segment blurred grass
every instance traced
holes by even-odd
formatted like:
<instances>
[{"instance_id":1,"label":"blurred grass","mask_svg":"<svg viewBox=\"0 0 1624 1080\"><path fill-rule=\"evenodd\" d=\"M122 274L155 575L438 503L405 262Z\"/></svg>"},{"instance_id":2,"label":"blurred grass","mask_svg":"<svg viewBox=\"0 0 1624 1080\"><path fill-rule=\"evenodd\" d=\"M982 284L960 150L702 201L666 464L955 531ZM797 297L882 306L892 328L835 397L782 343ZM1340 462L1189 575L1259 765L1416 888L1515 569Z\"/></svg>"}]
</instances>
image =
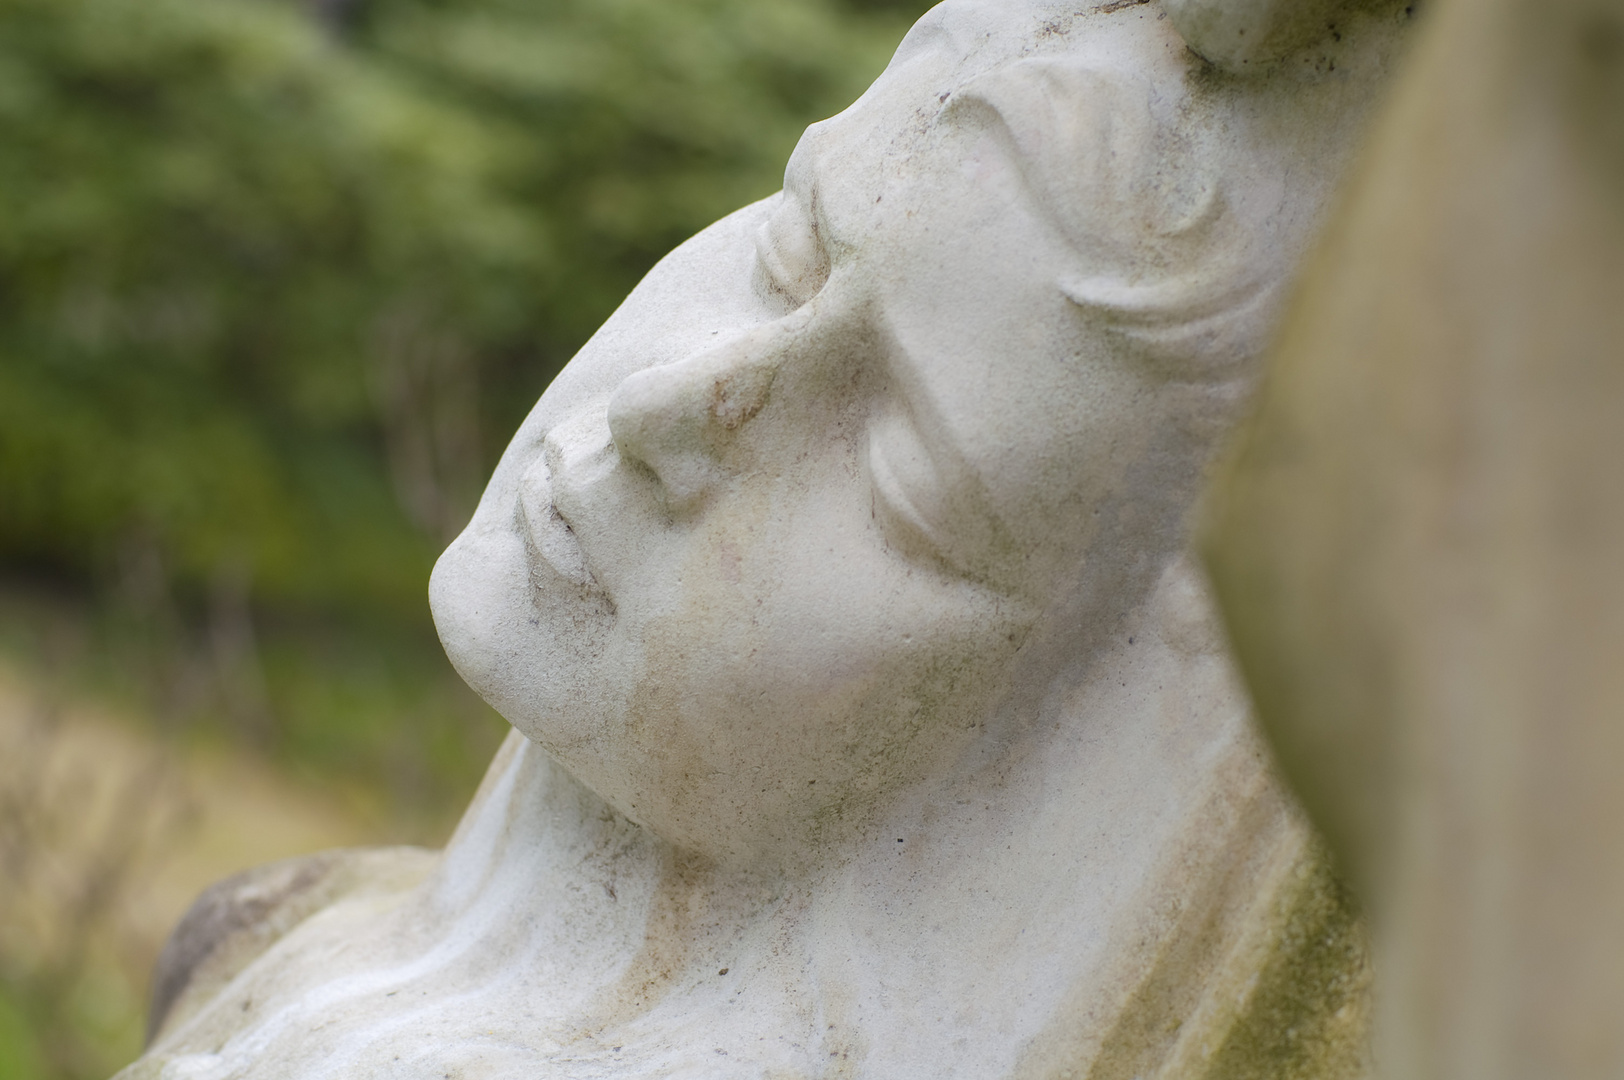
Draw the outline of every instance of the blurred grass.
<instances>
[{"instance_id":1,"label":"blurred grass","mask_svg":"<svg viewBox=\"0 0 1624 1080\"><path fill-rule=\"evenodd\" d=\"M150 967L169 928L196 892L212 880L256 863L318 848L370 842L379 832L379 803L351 797L356 791L292 779L249 752L217 741L197 740L190 746L167 740L85 695L0 666L0 865L6 886L0 894L0 1028L0 1061L21 1075L107 1075L139 1051Z\"/></svg>"},{"instance_id":2,"label":"blurred grass","mask_svg":"<svg viewBox=\"0 0 1624 1080\"><path fill-rule=\"evenodd\" d=\"M169 606L139 607L117 591L106 595L61 581L0 581L0 662L26 674L36 692L50 697L94 699L176 749L227 745L241 748L299 778L345 790L382 841L437 843L507 729L505 723L456 678L429 627L418 622L404 625L241 607L190 612Z\"/></svg>"},{"instance_id":3,"label":"blurred grass","mask_svg":"<svg viewBox=\"0 0 1624 1080\"><path fill-rule=\"evenodd\" d=\"M465 520L504 441L557 369L662 253L715 218L773 190L803 126L845 106L872 80L923 3L918 0L0 0L0 738L0 1079L106 1076L138 1051L147 967L170 920L206 880L256 861L330 843L441 841L505 728L450 672L428 620L424 589L434 555Z\"/></svg>"}]
</instances>

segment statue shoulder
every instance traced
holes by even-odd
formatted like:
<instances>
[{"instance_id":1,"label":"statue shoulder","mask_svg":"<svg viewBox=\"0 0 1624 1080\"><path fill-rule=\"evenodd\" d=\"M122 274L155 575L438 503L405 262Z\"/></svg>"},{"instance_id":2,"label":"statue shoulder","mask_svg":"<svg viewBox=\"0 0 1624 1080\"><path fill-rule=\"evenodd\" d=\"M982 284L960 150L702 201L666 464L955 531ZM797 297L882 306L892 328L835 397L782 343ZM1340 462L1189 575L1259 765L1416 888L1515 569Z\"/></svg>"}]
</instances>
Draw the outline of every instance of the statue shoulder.
<instances>
[{"instance_id":1,"label":"statue shoulder","mask_svg":"<svg viewBox=\"0 0 1624 1080\"><path fill-rule=\"evenodd\" d=\"M166 941L155 967L147 1029L148 1046L164 1032L195 1013L239 973L301 922L335 902L355 894L403 891L422 881L439 857L439 852L417 847L401 846L334 850L282 860L246 870L209 886L194 902Z\"/></svg>"}]
</instances>

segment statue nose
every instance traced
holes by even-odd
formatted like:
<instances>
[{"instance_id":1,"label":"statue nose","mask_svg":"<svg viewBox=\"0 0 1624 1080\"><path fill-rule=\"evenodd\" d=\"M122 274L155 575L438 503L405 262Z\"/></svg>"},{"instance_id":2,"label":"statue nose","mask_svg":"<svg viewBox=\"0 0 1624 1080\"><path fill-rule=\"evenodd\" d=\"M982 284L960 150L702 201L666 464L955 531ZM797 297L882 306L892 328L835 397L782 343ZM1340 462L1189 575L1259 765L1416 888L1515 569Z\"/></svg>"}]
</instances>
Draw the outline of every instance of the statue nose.
<instances>
[{"instance_id":1,"label":"statue nose","mask_svg":"<svg viewBox=\"0 0 1624 1080\"><path fill-rule=\"evenodd\" d=\"M753 418L767 402L773 381L783 359L783 329L775 324L747 332L687 359L639 371L623 381L609 397L607 419L612 440L623 458L634 459L651 469L662 485L667 503L677 513L698 504L709 489L727 475L726 455L740 428Z\"/></svg>"}]
</instances>

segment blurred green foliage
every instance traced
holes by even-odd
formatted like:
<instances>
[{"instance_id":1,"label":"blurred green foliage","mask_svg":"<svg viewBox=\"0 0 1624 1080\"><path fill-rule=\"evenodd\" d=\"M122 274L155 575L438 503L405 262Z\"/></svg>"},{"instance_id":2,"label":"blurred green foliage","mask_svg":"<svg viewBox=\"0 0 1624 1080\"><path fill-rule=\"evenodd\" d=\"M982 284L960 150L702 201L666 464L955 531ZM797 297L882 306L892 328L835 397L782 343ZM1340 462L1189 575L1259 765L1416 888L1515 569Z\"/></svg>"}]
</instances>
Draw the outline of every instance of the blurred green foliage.
<instances>
[{"instance_id":1,"label":"blurred green foliage","mask_svg":"<svg viewBox=\"0 0 1624 1080\"><path fill-rule=\"evenodd\" d=\"M331 0L313 5L265 0L0 0L0 559L105 579L133 549L156 549L177 586L204 591L217 573L248 574L257 600L421 616L424 575L436 548L463 522L498 446L552 374L659 255L718 215L775 189L787 152L806 123L843 106L875 75L903 28L896 15L859 14L816 0Z\"/></svg>"},{"instance_id":2,"label":"blurred green foliage","mask_svg":"<svg viewBox=\"0 0 1624 1080\"><path fill-rule=\"evenodd\" d=\"M373 785L404 839L431 838L476 779L502 728L449 673L430 628L424 589L434 556L462 524L506 439L551 377L660 255L717 217L778 188L785 159L804 126L847 105L879 71L924 0L0 0L0 653L134 700L174 731L247 740L294 769ZM9 976L0 988L0 1076L91 1075L129 1051L121 1037L99 1035ZM55 1015L35 1043L15 1036Z\"/></svg>"}]
</instances>

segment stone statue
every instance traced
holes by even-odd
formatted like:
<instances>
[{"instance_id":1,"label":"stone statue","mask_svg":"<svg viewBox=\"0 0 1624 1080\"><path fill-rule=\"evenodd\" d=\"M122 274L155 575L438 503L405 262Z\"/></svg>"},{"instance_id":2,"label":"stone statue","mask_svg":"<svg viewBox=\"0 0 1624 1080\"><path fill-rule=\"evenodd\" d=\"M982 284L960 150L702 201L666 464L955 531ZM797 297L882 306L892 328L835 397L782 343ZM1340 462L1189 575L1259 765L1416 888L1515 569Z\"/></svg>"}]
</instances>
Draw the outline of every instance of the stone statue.
<instances>
[{"instance_id":1,"label":"stone statue","mask_svg":"<svg viewBox=\"0 0 1624 1080\"><path fill-rule=\"evenodd\" d=\"M1216 489L1206 551L1233 641L1279 760L1368 907L1379 979L1381 1075L1396 1080L1603 1080L1624 1075L1624 484L1624 124L1624 3L1619 0L1443 0L1430 14L1274 349L1259 411Z\"/></svg>"},{"instance_id":2,"label":"stone statue","mask_svg":"<svg viewBox=\"0 0 1624 1080\"><path fill-rule=\"evenodd\" d=\"M926 1077L1345 1076L1362 1068L1366 982L1360 933L1298 815L1273 778L1186 548L1186 521L1216 446L1245 402L1286 281L1313 231L1408 15L1403 5L1368 4L1272 51L1186 47L1248 26L1201 19L1203 4L949 0L915 26L876 85L845 113L809 129L789 163L782 192L716 223L662 261L546 392L502 459L473 521L436 567L430 595L441 636L458 671L516 727L445 852L344 852L255 872L212 889L180 928L163 964L153 1046L126 1077Z\"/></svg>"}]
</instances>

